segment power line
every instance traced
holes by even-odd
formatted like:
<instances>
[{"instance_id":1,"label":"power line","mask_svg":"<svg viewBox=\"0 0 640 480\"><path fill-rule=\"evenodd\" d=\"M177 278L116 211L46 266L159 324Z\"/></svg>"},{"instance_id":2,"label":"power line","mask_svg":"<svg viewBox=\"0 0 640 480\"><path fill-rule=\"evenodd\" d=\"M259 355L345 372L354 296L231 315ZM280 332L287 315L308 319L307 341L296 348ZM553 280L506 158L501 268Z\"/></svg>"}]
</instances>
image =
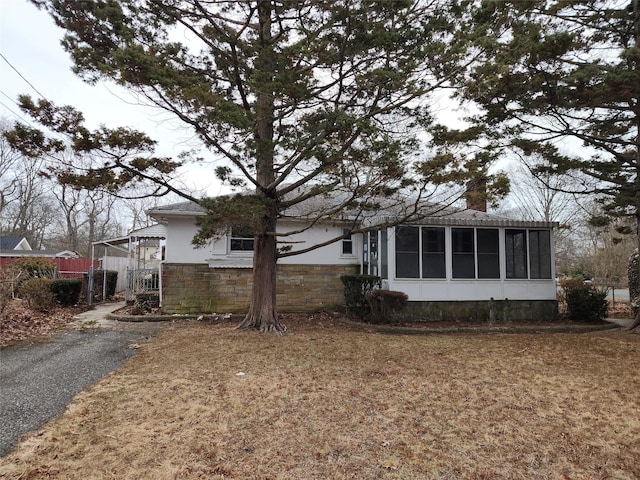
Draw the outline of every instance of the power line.
<instances>
[{"instance_id":1,"label":"power line","mask_svg":"<svg viewBox=\"0 0 640 480\"><path fill-rule=\"evenodd\" d=\"M43 100L47 100L46 96L41 93L10 61L0 52L0 57L19 75L21 79L27 83ZM12 108L8 107L4 102L0 102L0 104L8 111L18 118L22 120L27 123L33 127L33 123L28 119L21 115L15 112ZM8 99L13 103L18 106L15 100L10 97L4 92L0 91L0 95L1 94ZM67 140L67 138L59 132L54 132L56 136L64 140Z\"/></svg>"},{"instance_id":2,"label":"power line","mask_svg":"<svg viewBox=\"0 0 640 480\"><path fill-rule=\"evenodd\" d=\"M34 124L31 120L16 112L6 104L0 100L0 106L4 107L5 109L16 117L24 122L34 128L41 128ZM55 135L59 138L64 141L68 141L68 137L67 137L59 132L51 131L51 133ZM0 94L8 99L16 105L18 105L15 101L4 92L0 90Z\"/></svg>"},{"instance_id":3,"label":"power line","mask_svg":"<svg viewBox=\"0 0 640 480\"><path fill-rule=\"evenodd\" d=\"M18 107L20 108L20 106L14 99L4 92L5 91L0 90L0 95L4 96L7 99L12 103ZM5 108L9 109L10 108L3 104L5 107ZM22 118L25 118L21 116L23 115L16 115ZM15 114L16 113L12 111L12 113L13 113Z\"/></svg>"},{"instance_id":4,"label":"power line","mask_svg":"<svg viewBox=\"0 0 640 480\"><path fill-rule=\"evenodd\" d=\"M41 98L46 100L46 96L41 93L30 81L26 79L26 78L2 53L0 53L0 57L21 77Z\"/></svg>"},{"instance_id":5,"label":"power line","mask_svg":"<svg viewBox=\"0 0 640 480\"><path fill-rule=\"evenodd\" d=\"M1 101L0 100L0 105L2 106L8 111L18 118L26 122L30 123L29 121L22 116L13 110L4 103Z\"/></svg>"}]
</instances>

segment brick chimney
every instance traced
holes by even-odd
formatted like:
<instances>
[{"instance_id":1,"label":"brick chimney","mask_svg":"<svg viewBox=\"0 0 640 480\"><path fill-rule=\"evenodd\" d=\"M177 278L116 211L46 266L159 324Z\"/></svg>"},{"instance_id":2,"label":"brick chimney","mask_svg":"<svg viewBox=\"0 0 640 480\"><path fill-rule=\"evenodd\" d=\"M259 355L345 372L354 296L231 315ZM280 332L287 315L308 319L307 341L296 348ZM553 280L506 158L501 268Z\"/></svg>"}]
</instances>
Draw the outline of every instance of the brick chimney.
<instances>
[{"instance_id":1,"label":"brick chimney","mask_svg":"<svg viewBox=\"0 0 640 480\"><path fill-rule=\"evenodd\" d=\"M468 181L466 185L466 193L465 191L466 205L467 209L485 212L487 211L487 193L486 189L487 185L487 179L483 174Z\"/></svg>"}]
</instances>

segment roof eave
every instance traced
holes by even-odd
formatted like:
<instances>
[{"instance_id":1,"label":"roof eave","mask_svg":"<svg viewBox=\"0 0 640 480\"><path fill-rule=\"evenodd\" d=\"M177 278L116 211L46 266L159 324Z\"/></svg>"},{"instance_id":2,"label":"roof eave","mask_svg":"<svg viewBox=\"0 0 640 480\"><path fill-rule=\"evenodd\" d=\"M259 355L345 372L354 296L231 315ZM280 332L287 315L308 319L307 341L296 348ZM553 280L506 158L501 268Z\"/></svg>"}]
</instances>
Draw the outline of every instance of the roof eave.
<instances>
[{"instance_id":1,"label":"roof eave","mask_svg":"<svg viewBox=\"0 0 640 480\"><path fill-rule=\"evenodd\" d=\"M506 228L528 228L549 229L558 228L559 222L532 221L505 219L482 219L460 218L436 217L426 217L418 220L403 222L404 225L412 225L455 226L499 227ZM397 223L392 217L379 217L368 219L368 223L370 227L387 224L389 225Z\"/></svg>"}]
</instances>

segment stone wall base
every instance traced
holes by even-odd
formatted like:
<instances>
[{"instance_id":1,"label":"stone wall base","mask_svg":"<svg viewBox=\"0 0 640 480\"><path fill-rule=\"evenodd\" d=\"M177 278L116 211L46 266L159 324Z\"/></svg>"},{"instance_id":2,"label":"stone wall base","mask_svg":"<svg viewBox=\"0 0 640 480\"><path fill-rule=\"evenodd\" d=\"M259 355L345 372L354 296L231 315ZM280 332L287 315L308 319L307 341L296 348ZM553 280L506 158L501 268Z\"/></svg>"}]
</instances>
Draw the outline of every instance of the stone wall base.
<instances>
[{"instance_id":1,"label":"stone wall base","mask_svg":"<svg viewBox=\"0 0 640 480\"><path fill-rule=\"evenodd\" d=\"M249 307L252 285L252 270L244 268L211 268L205 264L164 264L162 274L162 314L246 313ZM344 304L344 287L340 279L341 275L358 273L358 265L278 265L276 295L277 308L280 313L330 310Z\"/></svg>"},{"instance_id":2,"label":"stone wall base","mask_svg":"<svg viewBox=\"0 0 640 480\"><path fill-rule=\"evenodd\" d=\"M162 314L246 313L249 307L252 285L252 270L244 268L211 268L205 264L164 264L162 274ZM358 265L278 265L276 295L278 313L332 310L344 306L344 287L340 279L341 275L358 273ZM488 300L484 301L452 301L408 302L406 308L401 314L404 319L418 321L506 322L512 320L553 320L558 318L558 305L556 300Z\"/></svg>"},{"instance_id":3,"label":"stone wall base","mask_svg":"<svg viewBox=\"0 0 640 480\"><path fill-rule=\"evenodd\" d=\"M558 316L558 304L556 300L490 300L486 301L450 301L408 302L406 308L402 313L403 318L416 321L435 321L492 322L501 323L512 321L535 321L556 320Z\"/></svg>"}]
</instances>

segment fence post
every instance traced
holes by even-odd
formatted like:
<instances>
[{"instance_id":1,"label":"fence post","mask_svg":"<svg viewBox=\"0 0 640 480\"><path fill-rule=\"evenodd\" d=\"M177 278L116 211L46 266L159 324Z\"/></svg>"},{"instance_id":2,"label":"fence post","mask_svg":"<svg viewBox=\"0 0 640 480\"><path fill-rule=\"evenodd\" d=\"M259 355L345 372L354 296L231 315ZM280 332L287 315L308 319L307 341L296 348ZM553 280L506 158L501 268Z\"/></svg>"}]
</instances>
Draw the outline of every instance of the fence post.
<instances>
[{"instance_id":1,"label":"fence post","mask_svg":"<svg viewBox=\"0 0 640 480\"><path fill-rule=\"evenodd\" d=\"M162 282L163 266L163 261L161 261L158 268L159 275L158 279L159 301L159 305L162 310L163 298L163 292L162 288L163 284Z\"/></svg>"},{"instance_id":2,"label":"fence post","mask_svg":"<svg viewBox=\"0 0 640 480\"><path fill-rule=\"evenodd\" d=\"M87 297L87 302L88 306L93 304L93 299L94 277L94 269L93 265L91 265L88 272L87 293L88 299Z\"/></svg>"},{"instance_id":3,"label":"fence post","mask_svg":"<svg viewBox=\"0 0 640 480\"><path fill-rule=\"evenodd\" d=\"M129 297L130 293L130 273L129 266L126 266L125 269L125 302L128 303L130 299Z\"/></svg>"},{"instance_id":4,"label":"fence post","mask_svg":"<svg viewBox=\"0 0 640 480\"><path fill-rule=\"evenodd\" d=\"M103 284L102 301L105 302L107 297L106 298L107 288L107 271L104 267L103 270Z\"/></svg>"}]
</instances>

